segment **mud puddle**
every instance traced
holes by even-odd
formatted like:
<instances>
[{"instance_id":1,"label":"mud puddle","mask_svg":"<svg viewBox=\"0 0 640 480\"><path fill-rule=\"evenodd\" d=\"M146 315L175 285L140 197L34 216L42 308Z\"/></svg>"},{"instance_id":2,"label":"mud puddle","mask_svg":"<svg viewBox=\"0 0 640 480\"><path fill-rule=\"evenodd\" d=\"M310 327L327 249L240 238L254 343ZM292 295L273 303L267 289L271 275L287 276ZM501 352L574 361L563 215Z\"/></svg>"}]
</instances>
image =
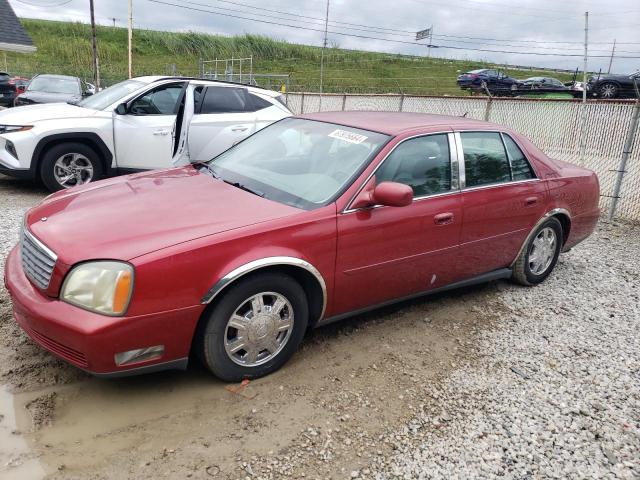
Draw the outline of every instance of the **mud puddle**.
<instances>
[{"instance_id":1,"label":"mud puddle","mask_svg":"<svg viewBox=\"0 0 640 480\"><path fill-rule=\"evenodd\" d=\"M18 425L14 399L7 386L0 386L0 480L21 479L42 479L45 475L45 471L28 444L26 439L22 437ZM20 423L26 422L26 418L22 418ZM21 416L25 416L23 411Z\"/></svg>"}]
</instances>

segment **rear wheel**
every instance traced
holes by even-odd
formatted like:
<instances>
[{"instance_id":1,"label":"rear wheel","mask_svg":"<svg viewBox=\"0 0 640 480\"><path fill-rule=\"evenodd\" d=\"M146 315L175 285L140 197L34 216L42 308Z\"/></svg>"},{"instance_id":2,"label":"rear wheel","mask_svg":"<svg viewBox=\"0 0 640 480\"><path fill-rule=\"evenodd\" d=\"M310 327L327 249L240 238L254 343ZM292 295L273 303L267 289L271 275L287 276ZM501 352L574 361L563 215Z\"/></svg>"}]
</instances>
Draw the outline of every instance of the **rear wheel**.
<instances>
[{"instance_id":1,"label":"rear wheel","mask_svg":"<svg viewBox=\"0 0 640 480\"><path fill-rule=\"evenodd\" d=\"M538 227L517 259L513 269L513 279L517 282L523 285L534 285L540 283L546 279L552 271L556 264L562 247L562 227L558 219L551 217Z\"/></svg>"},{"instance_id":2,"label":"rear wheel","mask_svg":"<svg viewBox=\"0 0 640 480\"><path fill-rule=\"evenodd\" d=\"M256 378L272 373L281 367L294 353L301 342L308 323L308 304L304 290L294 279L286 275L277 273L256 274L240 281L229 289L209 312L202 332L200 354L205 365L219 378L226 381L239 381L245 378Z\"/></svg>"},{"instance_id":3,"label":"rear wheel","mask_svg":"<svg viewBox=\"0 0 640 480\"><path fill-rule=\"evenodd\" d=\"M40 170L40 175L43 182L50 191L56 191L69 188L98 180L103 176L102 164L99 157L94 150L85 144L71 142L56 145L46 151L42 159Z\"/></svg>"}]
</instances>

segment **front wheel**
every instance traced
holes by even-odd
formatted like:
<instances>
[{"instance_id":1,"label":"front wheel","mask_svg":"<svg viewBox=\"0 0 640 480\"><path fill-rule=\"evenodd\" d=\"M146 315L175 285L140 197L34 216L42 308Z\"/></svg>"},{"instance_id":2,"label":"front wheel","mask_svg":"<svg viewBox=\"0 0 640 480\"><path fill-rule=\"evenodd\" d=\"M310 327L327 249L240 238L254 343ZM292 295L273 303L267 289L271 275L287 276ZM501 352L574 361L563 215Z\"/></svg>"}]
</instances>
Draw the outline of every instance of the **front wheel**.
<instances>
[{"instance_id":1,"label":"front wheel","mask_svg":"<svg viewBox=\"0 0 640 480\"><path fill-rule=\"evenodd\" d=\"M609 82L605 82L600 85L599 90L600 97L606 99L612 99L617 97L619 89L618 86L614 83Z\"/></svg>"},{"instance_id":2,"label":"front wheel","mask_svg":"<svg viewBox=\"0 0 640 480\"><path fill-rule=\"evenodd\" d=\"M546 279L552 271L556 264L562 247L562 226L558 220L552 217L547 220L538 227L516 260L513 270L513 279L518 283L529 286L540 283Z\"/></svg>"},{"instance_id":3,"label":"front wheel","mask_svg":"<svg viewBox=\"0 0 640 480\"><path fill-rule=\"evenodd\" d=\"M308 323L308 304L304 290L292 277L278 273L265 273L252 276L241 280L228 290L207 315L206 322L200 340L200 355L205 365L220 379L232 382L248 378L255 378L267 375L279 369L294 353L301 342Z\"/></svg>"},{"instance_id":4,"label":"front wheel","mask_svg":"<svg viewBox=\"0 0 640 480\"><path fill-rule=\"evenodd\" d=\"M81 143L70 142L56 145L46 151L42 159L40 170L40 176L45 186L51 191L56 191L81 185L98 180L103 176L102 164L96 152L90 147Z\"/></svg>"}]
</instances>

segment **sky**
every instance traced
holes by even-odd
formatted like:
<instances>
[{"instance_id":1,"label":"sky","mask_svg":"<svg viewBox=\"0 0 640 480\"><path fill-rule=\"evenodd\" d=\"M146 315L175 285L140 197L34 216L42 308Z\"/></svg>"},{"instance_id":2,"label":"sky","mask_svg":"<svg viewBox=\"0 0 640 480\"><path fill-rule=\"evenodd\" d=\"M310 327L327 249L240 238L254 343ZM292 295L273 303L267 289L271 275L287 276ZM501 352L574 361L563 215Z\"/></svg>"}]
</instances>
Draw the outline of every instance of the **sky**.
<instances>
[{"instance_id":1,"label":"sky","mask_svg":"<svg viewBox=\"0 0 640 480\"><path fill-rule=\"evenodd\" d=\"M427 54L426 39L415 44L415 32L433 26L433 56L460 59L485 60L493 63L570 69L582 68L584 61L585 12L589 11L589 52L588 71L607 71L614 39L618 42L611 72L630 73L640 69L640 0L575 0L568 2L553 0L330 0L328 45L343 48L421 55ZM227 35L258 34L293 43L322 46L327 0L133 0L134 27L170 31L193 31ZM89 0L9 0L19 17L89 22ZM100 24L126 26L128 15L127 0L95 0L96 21Z\"/></svg>"}]
</instances>

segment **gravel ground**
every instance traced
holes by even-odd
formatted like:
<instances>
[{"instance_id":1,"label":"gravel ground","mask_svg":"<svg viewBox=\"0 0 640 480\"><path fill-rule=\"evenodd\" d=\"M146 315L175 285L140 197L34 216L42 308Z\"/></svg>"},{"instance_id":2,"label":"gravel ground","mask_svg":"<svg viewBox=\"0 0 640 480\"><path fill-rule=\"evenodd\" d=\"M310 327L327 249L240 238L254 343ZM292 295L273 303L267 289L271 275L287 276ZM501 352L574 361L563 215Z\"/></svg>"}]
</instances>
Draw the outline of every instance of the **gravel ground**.
<instances>
[{"instance_id":1,"label":"gravel ground","mask_svg":"<svg viewBox=\"0 0 640 480\"><path fill-rule=\"evenodd\" d=\"M17 453L0 449L0 478L16 478L13 469L36 461L50 478L110 479L115 478L226 478L251 479L310 478L364 478L372 480L434 478L640 478L640 226L601 224L594 236L561 257L553 276L536 288L524 288L503 281L399 305L314 331L306 338L299 353L281 371L252 383L238 395L194 365L189 371L110 381L91 378L33 345L12 320L7 293L0 288L0 380L13 395L17 428L12 438L27 441L28 448ZM16 239L23 212L47 194L40 188L0 176L0 265Z\"/></svg>"},{"instance_id":2,"label":"gravel ground","mask_svg":"<svg viewBox=\"0 0 640 480\"><path fill-rule=\"evenodd\" d=\"M439 397L446 399L440 412L431 410L415 417L394 435L398 451L394 456L376 461L372 469L376 478L463 478L503 476L521 478L640 478L640 290L640 230L636 227L610 227L601 225L598 234L563 257L554 275L538 288L526 289L504 284L499 295L509 312L500 316L496 328L479 336L476 358L451 375L437 390Z\"/></svg>"}]
</instances>

